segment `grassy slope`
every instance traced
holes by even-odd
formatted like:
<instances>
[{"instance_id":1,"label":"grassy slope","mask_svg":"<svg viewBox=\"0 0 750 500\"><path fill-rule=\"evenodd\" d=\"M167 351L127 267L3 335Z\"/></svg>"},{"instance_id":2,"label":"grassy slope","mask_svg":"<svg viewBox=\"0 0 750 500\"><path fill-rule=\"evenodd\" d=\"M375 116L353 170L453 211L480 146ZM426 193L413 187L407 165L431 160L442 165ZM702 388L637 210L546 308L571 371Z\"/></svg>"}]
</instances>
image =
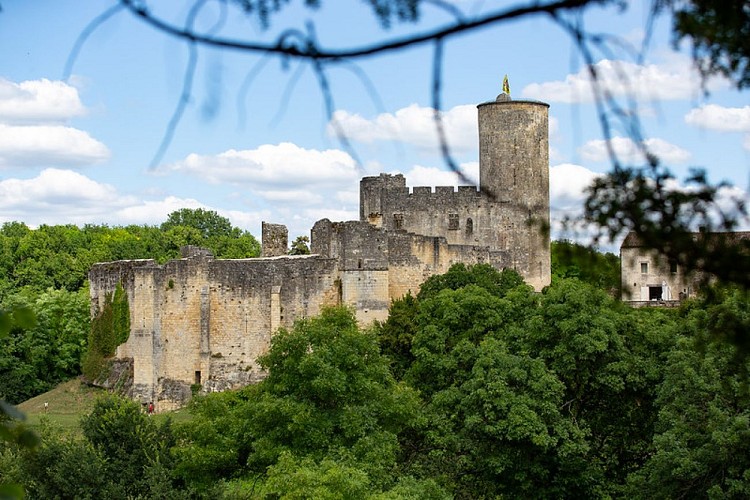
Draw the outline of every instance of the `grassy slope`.
<instances>
[{"instance_id":1,"label":"grassy slope","mask_svg":"<svg viewBox=\"0 0 750 500\"><path fill-rule=\"evenodd\" d=\"M81 383L79 379L73 379L59 385L50 391L30 399L18 405L19 409L26 414L29 423L33 426L38 426L41 417L46 415L50 421L67 430L72 430L77 428L80 417L92 410L95 399L99 395L106 392L102 389L93 388ZM45 413L44 402L48 402L48 408Z\"/></svg>"},{"instance_id":2,"label":"grassy slope","mask_svg":"<svg viewBox=\"0 0 750 500\"><path fill-rule=\"evenodd\" d=\"M65 431L78 432L78 424L81 417L92 410L97 397L108 392L103 389L88 386L76 378L59 385L52 390L25 401L17 406L27 417L29 424L33 427L38 427L42 418L46 417L52 423L60 427ZM190 415L186 409L156 415L157 418L171 417L176 422L190 421ZM44 402L48 402L48 407L45 412Z\"/></svg>"}]
</instances>

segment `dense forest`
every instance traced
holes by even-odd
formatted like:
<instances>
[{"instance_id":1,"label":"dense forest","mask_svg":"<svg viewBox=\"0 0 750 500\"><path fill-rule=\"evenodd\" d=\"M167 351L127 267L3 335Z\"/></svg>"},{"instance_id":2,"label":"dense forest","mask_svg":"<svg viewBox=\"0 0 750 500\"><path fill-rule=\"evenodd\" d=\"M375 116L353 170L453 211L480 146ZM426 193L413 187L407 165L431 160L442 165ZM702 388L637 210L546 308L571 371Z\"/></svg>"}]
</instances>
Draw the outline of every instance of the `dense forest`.
<instances>
[{"instance_id":1,"label":"dense forest","mask_svg":"<svg viewBox=\"0 0 750 500\"><path fill-rule=\"evenodd\" d=\"M534 293L514 271L499 272L487 265L455 266L447 273L427 279L418 293L393 302L388 320L364 329L358 326L350 309L332 308L277 333L261 362L269 374L263 382L240 390L197 397L190 404L191 419L178 423L144 414L139 404L113 395L100 399L80 423L80 432L72 435L47 427L40 429L41 443L32 449L12 443L0 444L0 481L21 484L29 498L437 498L747 498L750 494L750 400L747 359L735 345L714 336L718 325L749 331L750 305L746 291L717 288L711 302L689 301L677 309L631 309L616 299L618 259L563 242L553 244L554 282L541 293ZM27 344L66 345L65 334L79 339L79 350L61 349L38 358L30 347L27 362L41 365L61 379L77 373L85 343L87 302L83 289L37 288L27 302L37 313L36 325L9 339L38 338ZM3 298L16 301L23 291L15 290Z\"/></svg>"}]
</instances>

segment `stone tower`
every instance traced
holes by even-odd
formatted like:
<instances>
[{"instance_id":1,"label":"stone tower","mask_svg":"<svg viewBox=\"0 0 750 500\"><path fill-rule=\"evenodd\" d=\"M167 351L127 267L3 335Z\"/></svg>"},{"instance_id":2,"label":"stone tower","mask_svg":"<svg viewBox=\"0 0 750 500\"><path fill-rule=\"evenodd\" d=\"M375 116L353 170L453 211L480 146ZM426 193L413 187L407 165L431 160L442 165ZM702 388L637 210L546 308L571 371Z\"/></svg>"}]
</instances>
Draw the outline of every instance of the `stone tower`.
<instances>
[{"instance_id":1,"label":"stone tower","mask_svg":"<svg viewBox=\"0 0 750 500\"><path fill-rule=\"evenodd\" d=\"M480 191L489 197L497 207L493 222L498 233L499 247L505 247L512 255L513 265L537 290L550 283L549 193L548 104L529 100L512 100L508 94L502 93L495 100L479 104L478 109Z\"/></svg>"}]
</instances>

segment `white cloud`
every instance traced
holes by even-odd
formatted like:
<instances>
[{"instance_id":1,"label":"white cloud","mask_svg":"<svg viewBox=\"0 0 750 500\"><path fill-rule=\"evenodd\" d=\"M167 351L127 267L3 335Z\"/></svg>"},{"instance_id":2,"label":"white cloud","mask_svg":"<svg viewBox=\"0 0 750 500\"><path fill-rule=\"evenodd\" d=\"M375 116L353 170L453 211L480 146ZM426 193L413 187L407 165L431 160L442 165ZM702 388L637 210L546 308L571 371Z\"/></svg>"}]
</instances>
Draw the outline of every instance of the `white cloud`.
<instances>
[{"instance_id":1,"label":"white cloud","mask_svg":"<svg viewBox=\"0 0 750 500\"><path fill-rule=\"evenodd\" d=\"M69 119L86 114L86 110L80 99L76 88L61 81L52 81L45 79L15 83L0 77L0 167L77 166L99 163L108 160L111 152L105 145L91 137L87 132L65 125Z\"/></svg>"},{"instance_id":2,"label":"white cloud","mask_svg":"<svg viewBox=\"0 0 750 500\"><path fill-rule=\"evenodd\" d=\"M354 209L350 210L345 209L325 208L311 208L303 211L301 216L297 219L308 221L317 221L326 218L332 221L342 221L359 220L359 211ZM306 231L298 231L294 234L301 234ZM312 223L308 226L307 233L312 226ZM299 226L299 224L294 224L295 228Z\"/></svg>"},{"instance_id":3,"label":"white cloud","mask_svg":"<svg viewBox=\"0 0 750 500\"><path fill-rule=\"evenodd\" d=\"M729 108L713 104L709 104L691 110L685 117L685 123L702 128L723 132L750 132L750 106L745 106L741 108Z\"/></svg>"},{"instance_id":4,"label":"white cloud","mask_svg":"<svg viewBox=\"0 0 750 500\"><path fill-rule=\"evenodd\" d=\"M350 190L348 191L337 191L335 195L335 199L339 202L345 205L350 206L358 206L359 202L359 190Z\"/></svg>"},{"instance_id":5,"label":"white cloud","mask_svg":"<svg viewBox=\"0 0 750 500\"><path fill-rule=\"evenodd\" d=\"M215 155L202 155L192 154L179 162L161 167L156 172L160 174L178 173L192 175L211 183L224 183L242 187L242 196L236 197L236 201L243 201L254 208L249 214L260 214L259 210L265 210L264 215L253 216L252 220L263 220L287 224L291 234L307 234L314 222L323 216L342 221L338 216L343 214L347 218L358 217L358 181L362 173L352 158L345 152L333 149L322 151L302 148L290 143L284 143L277 145L264 145L252 150L231 150Z\"/></svg>"},{"instance_id":6,"label":"white cloud","mask_svg":"<svg viewBox=\"0 0 750 500\"><path fill-rule=\"evenodd\" d=\"M37 225L41 223L81 223L90 222L95 219L103 221L102 215L134 202L134 198L121 196L113 186L96 182L89 178L73 171L49 168L42 171L37 177L30 179L7 179L0 182L0 212L4 221L13 220L21 220L31 225Z\"/></svg>"},{"instance_id":7,"label":"white cloud","mask_svg":"<svg viewBox=\"0 0 750 500\"><path fill-rule=\"evenodd\" d=\"M84 165L98 163L105 161L110 157L110 151L105 145L91 137L88 133L71 127L56 125L32 125L20 126L0 124L0 166L5 167L45 166L50 165L65 166Z\"/></svg>"},{"instance_id":8,"label":"white cloud","mask_svg":"<svg viewBox=\"0 0 750 500\"><path fill-rule=\"evenodd\" d=\"M447 170L434 167L427 167L419 165L415 165L408 171L404 173L407 186L411 187L420 186L450 186L467 185L466 181L460 179L456 173ZM468 179L470 184L478 185L479 179L479 167L478 162L469 162L459 165L459 169Z\"/></svg>"},{"instance_id":9,"label":"white cloud","mask_svg":"<svg viewBox=\"0 0 750 500\"><path fill-rule=\"evenodd\" d=\"M113 215L113 219L122 224L148 224L153 225L163 223L169 214L182 208L186 208L195 209L200 208L209 209L206 205L192 198L181 198L173 196L168 196L161 200L147 201L149 200L138 200L129 205L118 210Z\"/></svg>"},{"instance_id":10,"label":"white cloud","mask_svg":"<svg viewBox=\"0 0 750 500\"><path fill-rule=\"evenodd\" d=\"M38 176L28 179L8 179L0 181L0 222L22 221L34 228L42 224L73 224L82 225L87 223L119 225L136 224L156 225L165 221L169 213L182 208L203 208L216 211L229 219L235 226L246 229L259 236L260 221L272 219L272 210L265 209L248 212L215 208L194 199L169 196L156 200L146 200L122 194L112 185L101 183L74 171L50 168L42 171Z\"/></svg>"},{"instance_id":11,"label":"white cloud","mask_svg":"<svg viewBox=\"0 0 750 500\"><path fill-rule=\"evenodd\" d=\"M662 139L654 138L644 140L645 149L663 162L670 163L683 163L689 160L691 154L687 151ZM641 150L631 138L615 137L611 139L611 147L619 160L626 163L645 164L645 156ZM583 145L578 151L585 160L597 162L609 160L609 155L606 140L592 140Z\"/></svg>"},{"instance_id":12,"label":"white cloud","mask_svg":"<svg viewBox=\"0 0 750 500\"><path fill-rule=\"evenodd\" d=\"M322 151L302 148L290 143L282 143L278 145L263 145L253 150L230 150L214 155L205 155L191 154L183 160L172 164L159 167L157 173L184 173L193 175L211 183L226 183L257 188L266 187L293 189L325 185L338 185L356 182L359 173L355 161L345 152L333 149Z\"/></svg>"},{"instance_id":13,"label":"white cloud","mask_svg":"<svg viewBox=\"0 0 750 500\"><path fill-rule=\"evenodd\" d=\"M559 120L556 117L550 116L548 120L549 135L550 139L557 139L560 132Z\"/></svg>"},{"instance_id":14,"label":"white cloud","mask_svg":"<svg viewBox=\"0 0 750 500\"><path fill-rule=\"evenodd\" d=\"M602 175L579 165L565 163L550 168L550 202L551 206L558 210L569 209L580 210L585 197L585 189L598 177Z\"/></svg>"},{"instance_id":15,"label":"white cloud","mask_svg":"<svg viewBox=\"0 0 750 500\"><path fill-rule=\"evenodd\" d=\"M604 59L593 65L602 89L606 89L614 97L631 96L640 101L667 100L682 100L700 95L701 80L690 60L685 56L672 55L659 64L651 64L639 65L628 61ZM522 95L527 98L539 99L548 102L580 103L594 101L594 95L592 91L590 74L588 68L584 67L578 73L566 75L566 80L529 84L522 91ZM715 78L707 81L707 89L716 90L726 85L725 81Z\"/></svg>"},{"instance_id":16,"label":"white cloud","mask_svg":"<svg viewBox=\"0 0 750 500\"><path fill-rule=\"evenodd\" d=\"M0 77L0 122L9 123L59 123L64 122L73 117L84 115L87 111L81 102L76 88L61 81L52 81L45 79L15 83Z\"/></svg>"},{"instance_id":17,"label":"white cloud","mask_svg":"<svg viewBox=\"0 0 750 500\"><path fill-rule=\"evenodd\" d=\"M413 146L421 150L435 151L439 146L433 108L419 106L414 104L393 113L383 113L371 120L342 110L334 112L334 118L341 126L350 139L367 144L384 141L399 141ZM462 105L443 112L443 123L448 143L452 150L460 152L476 149L478 142L476 105ZM329 124L327 133L332 134L334 128Z\"/></svg>"},{"instance_id":18,"label":"white cloud","mask_svg":"<svg viewBox=\"0 0 750 500\"><path fill-rule=\"evenodd\" d=\"M271 202L277 202L299 204L307 205L312 204L319 204L323 202L323 198L320 194L305 190L293 190L261 191L259 194L265 199Z\"/></svg>"},{"instance_id":19,"label":"white cloud","mask_svg":"<svg viewBox=\"0 0 750 500\"><path fill-rule=\"evenodd\" d=\"M684 121L688 124L697 127L714 131L731 133L736 132L745 133L743 140L743 148L750 152L750 106L738 107L728 107L712 104L708 104L693 109L685 115Z\"/></svg>"}]
</instances>

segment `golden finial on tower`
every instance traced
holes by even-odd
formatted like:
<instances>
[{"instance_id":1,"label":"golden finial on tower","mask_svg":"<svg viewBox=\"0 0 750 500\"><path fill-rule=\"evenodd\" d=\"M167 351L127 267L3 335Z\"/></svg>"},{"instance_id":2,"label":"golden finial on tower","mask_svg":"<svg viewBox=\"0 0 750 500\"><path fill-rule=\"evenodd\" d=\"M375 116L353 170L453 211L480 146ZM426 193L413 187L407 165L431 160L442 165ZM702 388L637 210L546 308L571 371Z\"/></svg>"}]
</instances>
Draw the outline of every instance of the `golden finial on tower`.
<instances>
[{"instance_id":1,"label":"golden finial on tower","mask_svg":"<svg viewBox=\"0 0 750 500\"><path fill-rule=\"evenodd\" d=\"M510 95L510 89L509 82L507 74L506 74L503 79L502 88L503 93Z\"/></svg>"}]
</instances>

